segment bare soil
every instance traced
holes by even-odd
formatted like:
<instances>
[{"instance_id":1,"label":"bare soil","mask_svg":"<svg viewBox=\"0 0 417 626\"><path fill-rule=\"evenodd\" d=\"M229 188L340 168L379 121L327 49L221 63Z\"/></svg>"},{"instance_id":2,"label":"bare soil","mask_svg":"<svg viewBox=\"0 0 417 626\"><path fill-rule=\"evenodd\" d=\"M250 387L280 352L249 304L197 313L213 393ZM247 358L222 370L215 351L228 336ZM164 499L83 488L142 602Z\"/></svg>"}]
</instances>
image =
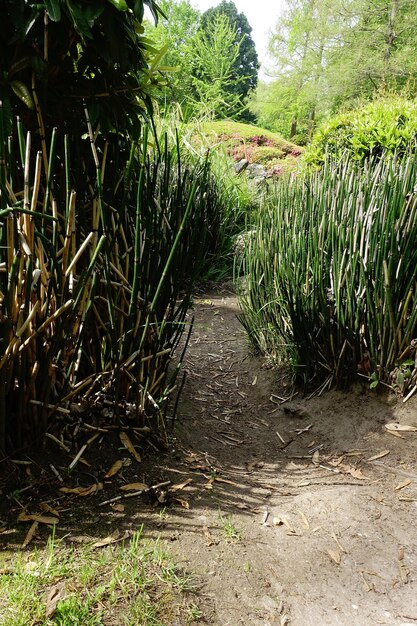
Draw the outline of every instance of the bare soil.
<instances>
[{"instance_id":1,"label":"bare soil","mask_svg":"<svg viewBox=\"0 0 417 626\"><path fill-rule=\"evenodd\" d=\"M229 294L198 299L195 308L196 321L186 360L188 379L179 408L178 447L189 452L170 474L175 479L180 468L187 478L194 465L197 469L189 488L189 510L169 510L159 532L169 540L175 538L174 550L202 580L201 603L208 623L217 626L290 624L294 626L408 625L417 623L417 432L400 432L401 437L393 436L384 425L393 422L417 426L417 403L379 396L360 386L346 393L332 392L307 400L299 396L281 404L279 399L288 397L285 373L266 369L261 359L252 357L245 333L239 322L236 298ZM228 516L241 537L228 539L224 521ZM207 478L201 490L201 473ZM230 482L216 481L217 474ZM368 460L386 451L387 455Z\"/></svg>"},{"instance_id":2,"label":"bare soil","mask_svg":"<svg viewBox=\"0 0 417 626\"><path fill-rule=\"evenodd\" d=\"M145 537L160 537L184 568L196 574L196 601L203 613L202 623L218 626L282 626L367 625L409 626L417 622L417 432L400 431L393 435L384 425L392 423L417 427L417 404L414 397L404 404L400 398L377 395L361 385L345 393L333 391L307 400L301 393L283 402L292 394L285 371L270 369L251 353L245 332L239 322L236 297L226 292L196 298L194 327L185 361L187 376L169 449L157 455L144 451L142 463L127 466L107 481L102 476L122 453L109 438L83 456L92 466L78 468L69 478L83 487L102 480L104 488L89 496L55 494L61 485L48 469L53 445L49 440L43 461L33 462L28 489L17 497L27 511L41 499L60 509L59 533L74 543L108 535L117 528L122 534L143 524ZM120 493L120 483L137 480L152 484L170 481L170 485L141 497L122 500L122 507L102 503ZM28 528L16 527L17 504L4 510L0 538L7 549L20 544ZM57 457L53 466L61 467Z\"/></svg>"}]
</instances>

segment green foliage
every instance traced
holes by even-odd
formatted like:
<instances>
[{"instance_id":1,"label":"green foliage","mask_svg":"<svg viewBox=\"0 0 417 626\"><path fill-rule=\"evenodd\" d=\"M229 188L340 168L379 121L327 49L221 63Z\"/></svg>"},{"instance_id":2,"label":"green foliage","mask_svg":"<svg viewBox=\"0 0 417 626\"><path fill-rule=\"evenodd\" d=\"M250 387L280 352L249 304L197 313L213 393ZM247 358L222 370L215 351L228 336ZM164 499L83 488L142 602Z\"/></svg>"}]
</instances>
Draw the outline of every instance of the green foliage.
<instances>
[{"instance_id":1,"label":"green foliage","mask_svg":"<svg viewBox=\"0 0 417 626\"><path fill-rule=\"evenodd\" d=\"M91 128L93 175L90 179L87 165L81 170L86 180L79 196L72 190L73 174L67 141L60 148L58 132L53 132L50 151L44 155L32 155L29 133L25 139L20 125L21 151L0 134L1 234L0 262L3 270L0 274L1 309L0 336L0 449L20 447L45 430L56 410L64 410L73 399L109 393L116 407L123 400L137 406L137 419L158 428L174 383L168 376L168 364L183 330L193 282L199 276L208 248L208 228L214 229L218 213L217 192L206 158L181 152L181 146L162 137L148 151L145 133L141 147L133 143L124 162L125 150L119 154L119 168L107 162L108 149L101 136L94 141ZM42 160L48 163L47 174L42 166Z\"/></svg>"},{"instance_id":2,"label":"green foliage","mask_svg":"<svg viewBox=\"0 0 417 626\"><path fill-rule=\"evenodd\" d=\"M253 122L254 118L246 106L247 97L256 88L258 77L259 62L254 42L251 36L252 29L244 13L239 13L233 1L222 0L216 7L208 9L202 16L201 29L208 33L219 16L225 16L234 32L234 39L233 44L237 51L237 55L232 64L231 79L227 85L228 99L236 102L234 108L229 112L229 116L235 119Z\"/></svg>"},{"instance_id":3,"label":"green foliage","mask_svg":"<svg viewBox=\"0 0 417 626\"><path fill-rule=\"evenodd\" d=\"M192 40L193 54L191 61L192 83L194 91L193 106L199 116L204 112L211 113L218 118L232 117L242 107L240 93L236 90L243 78L235 74L234 67L239 55L239 51L242 40L237 40L235 28L223 13L215 14L212 19L207 21L205 28L200 28Z\"/></svg>"},{"instance_id":4,"label":"green foliage","mask_svg":"<svg viewBox=\"0 0 417 626\"><path fill-rule=\"evenodd\" d=\"M239 122L224 121L204 122L201 128L207 139L214 146L220 144L235 161L245 159L250 163L257 163L264 166L270 173L279 174L289 169L294 169L302 150L298 146L285 140L279 135L265 129Z\"/></svg>"},{"instance_id":5,"label":"green foliage","mask_svg":"<svg viewBox=\"0 0 417 626\"><path fill-rule=\"evenodd\" d=\"M353 160L361 162L370 156L379 156L396 152L397 156L404 155L409 145L417 139L417 103L399 96L388 96L379 98L368 104L353 111L339 114L322 123L315 133L309 146L304 154L305 161L310 164L319 165L323 163L327 155L334 159L340 159L344 153L348 153Z\"/></svg>"},{"instance_id":6,"label":"green foliage","mask_svg":"<svg viewBox=\"0 0 417 626\"><path fill-rule=\"evenodd\" d=\"M162 1L160 5L165 15L155 28L150 27L149 34L165 52L163 59L164 65L168 66L168 85L159 91L158 100L161 108L166 111L175 102L181 105L184 116L188 119L205 114L219 118L224 117L241 118L250 117L247 107L247 96L254 89L257 79L258 64L255 47L250 35L251 29L245 16L238 12L232 2L222 2L219 6L209 10L202 15L190 5L189 0Z\"/></svg>"},{"instance_id":7,"label":"green foliage","mask_svg":"<svg viewBox=\"0 0 417 626\"><path fill-rule=\"evenodd\" d=\"M253 148L251 155L252 161L259 164L266 166L270 165L279 161L284 158L286 153L282 150L269 146L260 146Z\"/></svg>"},{"instance_id":8,"label":"green foliage","mask_svg":"<svg viewBox=\"0 0 417 626\"><path fill-rule=\"evenodd\" d=\"M360 373L367 376L374 371L376 380L388 382L400 358L409 348L417 330L417 200L416 188L417 164L414 155L409 152L400 162L396 156L365 163L363 169L345 158L337 165L326 162L321 171L279 181L254 225L254 231L247 241L241 271L246 276L240 295L243 323L253 343L263 352L278 358L283 357L290 363L297 378L307 384L346 385Z\"/></svg>"},{"instance_id":9,"label":"green foliage","mask_svg":"<svg viewBox=\"0 0 417 626\"><path fill-rule=\"evenodd\" d=\"M160 107L164 110L169 109L173 102L178 102L185 110L188 101L193 92L192 79L192 60L194 53L192 42L199 28L201 15L191 4L189 0L162 0L159 4L160 8L163 13L155 27L147 23L147 30L156 47L165 51L163 62L164 66L168 68L167 76L167 85L163 87L157 95Z\"/></svg>"},{"instance_id":10,"label":"green foliage","mask_svg":"<svg viewBox=\"0 0 417 626\"><path fill-rule=\"evenodd\" d=\"M301 144L309 141L316 125L340 108L355 109L358 103L385 89L400 94L406 87L414 97L417 77L417 60L413 52L417 44L417 14L414 0L314 0L286 0L287 10L283 13L271 35L269 45L273 63L269 73L276 79L267 84L261 84L251 102L251 110L255 112L261 124Z\"/></svg>"},{"instance_id":11,"label":"green foliage","mask_svg":"<svg viewBox=\"0 0 417 626\"><path fill-rule=\"evenodd\" d=\"M158 80L158 57L150 41L144 36L141 24L145 5L149 7L156 18L159 10L154 0L47 0L36 2L21 0L5 0L0 27L2 75L0 79L0 99L24 120L26 128L34 130L43 125L47 128L58 127L61 132L76 133L83 115L83 103L87 102L93 125L100 121L101 129L106 132L110 130L127 131L137 136L139 131L139 115L144 115L151 107L151 98Z\"/></svg>"},{"instance_id":12,"label":"green foliage","mask_svg":"<svg viewBox=\"0 0 417 626\"><path fill-rule=\"evenodd\" d=\"M230 139L234 139L238 142L242 142L253 143L258 146L265 144L287 154L288 154L300 148L292 143L283 139L281 136L266 129L256 126L239 122L235 122L227 120L220 121L204 122L201 128L203 133L207 134L208 137L213 136L215 140L221 139L226 141Z\"/></svg>"},{"instance_id":13,"label":"green foliage","mask_svg":"<svg viewBox=\"0 0 417 626\"><path fill-rule=\"evenodd\" d=\"M195 119L186 123L181 116L181 110L171 110L169 116L165 115L157 119L158 133L167 132L170 137L178 136L180 144L186 147L199 157L204 159L205 155L209 154L210 166L210 175L209 180L210 196L215 203L211 210L211 220L208 229L208 252L202 270L201 278L202 282L217 281L227 278L231 278L233 269L233 249L236 236L243 229L248 216L254 207L254 197L247 178L236 173L224 142L219 142L212 132L207 133L207 128L214 128L221 123L213 122L208 124Z\"/></svg>"},{"instance_id":14,"label":"green foliage","mask_svg":"<svg viewBox=\"0 0 417 626\"><path fill-rule=\"evenodd\" d=\"M259 125L284 137L289 137L295 144L304 145L308 138L308 123L310 106L300 89L296 78L286 75L267 83L261 81L250 99L249 107L256 117Z\"/></svg>"}]
</instances>

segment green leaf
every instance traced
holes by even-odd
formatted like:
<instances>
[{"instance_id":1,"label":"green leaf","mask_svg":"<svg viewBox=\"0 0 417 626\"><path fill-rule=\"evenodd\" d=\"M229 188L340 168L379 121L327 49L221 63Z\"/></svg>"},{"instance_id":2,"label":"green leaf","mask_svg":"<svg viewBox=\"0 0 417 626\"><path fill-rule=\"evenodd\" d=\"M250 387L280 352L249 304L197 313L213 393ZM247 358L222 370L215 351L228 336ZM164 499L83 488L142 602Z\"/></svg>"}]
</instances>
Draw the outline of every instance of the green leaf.
<instances>
[{"instance_id":1,"label":"green leaf","mask_svg":"<svg viewBox=\"0 0 417 626\"><path fill-rule=\"evenodd\" d=\"M167 44L161 48L153 59L150 66L150 69L153 70L158 64L166 54L169 48L169 44Z\"/></svg>"},{"instance_id":2,"label":"green leaf","mask_svg":"<svg viewBox=\"0 0 417 626\"><path fill-rule=\"evenodd\" d=\"M61 16L61 11L59 3L59 0L44 0L44 4L49 17L52 21L57 22L60 20Z\"/></svg>"},{"instance_id":3,"label":"green leaf","mask_svg":"<svg viewBox=\"0 0 417 626\"><path fill-rule=\"evenodd\" d=\"M128 6L125 0L108 0L108 2L109 2L115 6L119 11L126 11L128 10Z\"/></svg>"},{"instance_id":4,"label":"green leaf","mask_svg":"<svg viewBox=\"0 0 417 626\"><path fill-rule=\"evenodd\" d=\"M12 89L18 98L24 102L27 107L31 110L35 108L31 93L27 86L23 82L18 80L15 80L10 83Z\"/></svg>"},{"instance_id":5,"label":"green leaf","mask_svg":"<svg viewBox=\"0 0 417 626\"><path fill-rule=\"evenodd\" d=\"M72 18L75 28L80 35L83 39L87 38L92 39L92 33L88 19L87 11L69 0L66 0L68 8Z\"/></svg>"},{"instance_id":6,"label":"green leaf","mask_svg":"<svg viewBox=\"0 0 417 626\"><path fill-rule=\"evenodd\" d=\"M143 22L144 12L144 5L142 0L134 0L133 11L134 14L136 18L139 22Z\"/></svg>"}]
</instances>

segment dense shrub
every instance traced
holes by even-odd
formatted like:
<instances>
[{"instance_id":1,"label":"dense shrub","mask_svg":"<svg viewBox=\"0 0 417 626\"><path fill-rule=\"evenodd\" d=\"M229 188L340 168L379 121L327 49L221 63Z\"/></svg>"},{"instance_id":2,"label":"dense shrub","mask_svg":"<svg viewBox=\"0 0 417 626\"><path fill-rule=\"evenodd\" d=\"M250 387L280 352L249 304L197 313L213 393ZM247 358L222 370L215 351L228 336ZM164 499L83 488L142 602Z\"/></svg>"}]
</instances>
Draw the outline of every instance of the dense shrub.
<instances>
[{"instance_id":1,"label":"dense shrub","mask_svg":"<svg viewBox=\"0 0 417 626\"><path fill-rule=\"evenodd\" d=\"M72 185L71 155L66 142L54 130L50 151L44 155L31 151L31 134L24 135L20 124L21 150L1 134L3 109L0 105L0 312L0 451L11 450L30 443L60 416L69 416L72 403L88 399L89 410L99 407L108 397L117 417L120 407L131 406L137 423L161 429L168 399L175 388L174 377L168 375L172 354L183 331L193 283L202 268L209 244L208 227L216 223L218 208L217 187L207 159L182 151L180 144L152 138L153 147L147 149L146 132L141 143L121 152L120 162L127 151L127 159L121 168L111 167L105 139L91 135L93 170L96 163L96 179L89 178L86 166L84 186L90 193L77 194ZM42 161L49 163L47 173Z\"/></svg>"},{"instance_id":2,"label":"dense shrub","mask_svg":"<svg viewBox=\"0 0 417 626\"><path fill-rule=\"evenodd\" d=\"M360 162L372 155L379 157L384 153L403 155L411 142L415 142L417 135L417 103L399 96L392 96L378 99L356 110L339 114L322 123L316 131L310 144L304 154L304 159L308 164L321 165L327 155L335 159L340 159L345 152L354 160Z\"/></svg>"}]
</instances>

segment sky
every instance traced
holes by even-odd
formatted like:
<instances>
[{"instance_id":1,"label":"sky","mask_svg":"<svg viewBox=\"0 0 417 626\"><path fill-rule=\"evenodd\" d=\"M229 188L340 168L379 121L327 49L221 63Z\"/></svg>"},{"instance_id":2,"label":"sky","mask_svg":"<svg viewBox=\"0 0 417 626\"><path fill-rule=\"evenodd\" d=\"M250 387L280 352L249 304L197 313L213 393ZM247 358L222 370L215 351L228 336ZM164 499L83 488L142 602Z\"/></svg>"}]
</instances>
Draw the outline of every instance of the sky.
<instances>
[{"instance_id":1,"label":"sky","mask_svg":"<svg viewBox=\"0 0 417 626\"><path fill-rule=\"evenodd\" d=\"M270 30L274 28L280 15L285 10L286 0L233 0L239 12L243 12L246 16L252 29L252 37L255 43L259 59L262 64L267 60L267 52L268 34ZM202 11L219 4L221 0L191 0L192 5ZM266 78L263 72L261 67L260 78Z\"/></svg>"}]
</instances>

